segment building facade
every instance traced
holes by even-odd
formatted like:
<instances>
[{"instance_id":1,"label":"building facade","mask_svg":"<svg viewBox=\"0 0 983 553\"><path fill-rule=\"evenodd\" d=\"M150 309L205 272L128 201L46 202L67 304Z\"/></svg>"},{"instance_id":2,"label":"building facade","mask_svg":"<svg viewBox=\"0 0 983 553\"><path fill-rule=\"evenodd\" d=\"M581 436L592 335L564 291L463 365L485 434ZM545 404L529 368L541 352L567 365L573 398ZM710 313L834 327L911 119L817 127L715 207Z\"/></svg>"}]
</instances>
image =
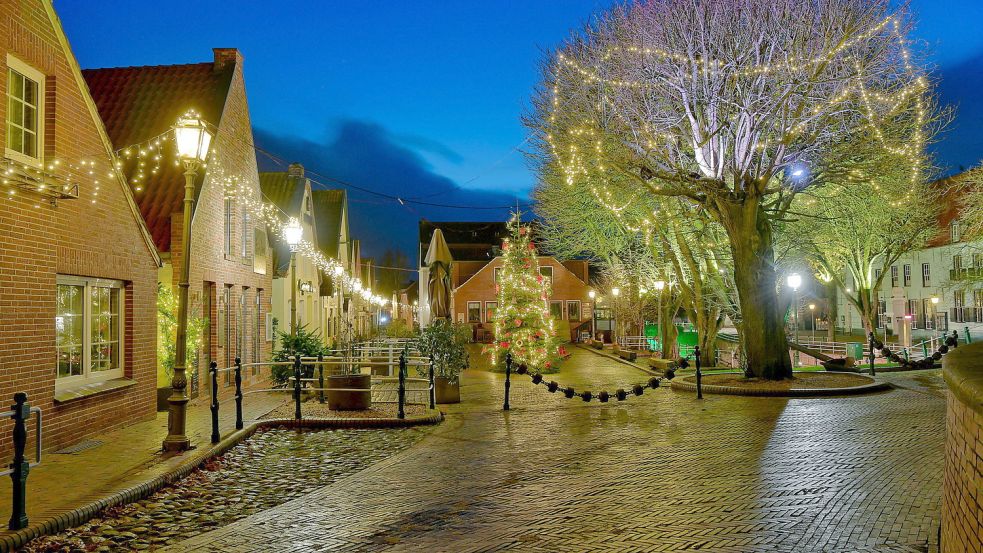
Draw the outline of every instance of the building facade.
<instances>
[{"instance_id":1,"label":"building facade","mask_svg":"<svg viewBox=\"0 0 983 553\"><path fill-rule=\"evenodd\" d=\"M419 256L420 281L418 287L420 325L429 324L428 293L429 271L423 264L434 231L439 228L442 232L453 259L451 266L451 314L455 322L471 324L474 328L474 340L489 341L493 336L493 317L497 304L497 280L502 261L500 251L501 241L509 235L506 223L438 222L421 221ZM560 261L548 255L540 255L538 259L541 273L550 283L549 308L559 336L573 341L584 329L589 331L594 307L589 296L589 263L582 260Z\"/></svg>"},{"instance_id":2,"label":"building facade","mask_svg":"<svg viewBox=\"0 0 983 553\"><path fill-rule=\"evenodd\" d=\"M336 259L348 272L352 270L350 251L351 240L349 233L347 196L344 190L312 190L312 196L317 244L322 254L331 259ZM345 311L346 300L351 300L351 290L346 297L343 287L332 275L322 274L319 293L321 300L320 326L324 343L334 347L341 341L342 333L347 331L349 321Z\"/></svg>"},{"instance_id":3,"label":"building facade","mask_svg":"<svg viewBox=\"0 0 983 553\"><path fill-rule=\"evenodd\" d=\"M958 331L963 339L967 332L974 338L983 337L983 240L965 240L955 197L951 194L943 197L945 206L939 218L938 232L925 248L905 254L889 267L878 293L878 326L901 338L906 335L905 327L909 327L911 339L915 341L935 336L942 332ZM839 328L863 332L863 322L856 309L840 297L838 301ZM847 286L853 285L848 279Z\"/></svg>"},{"instance_id":4,"label":"building facade","mask_svg":"<svg viewBox=\"0 0 983 553\"><path fill-rule=\"evenodd\" d=\"M295 254L296 274L293 272L290 248L283 238L268 231L271 240L273 272L271 317L277 319L277 329L282 332L291 332L295 316L297 326L324 338L320 292L322 274L312 260L300 253ZM286 172L260 172L260 180L264 199L277 207L286 218L297 219L302 229L302 239L319 249L310 180L305 177L303 165L291 164ZM296 311L292 305L292 297L297 300ZM294 285L297 289L292 291Z\"/></svg>"},{"instance_id":5,"label":"building facade","mask_svg":"<svg viewBox=\"0 0 983 553\"><path fill-rule=\"evenodd\" d=\"M5 66L3 116L5 122L2 199L0 211L0 397L9 404L15 392L27 392L29 402L44 410L44 449L55 450L111 428L153 417L155 409L156 311L156 278L159 258L126 182L116 169L112 146L50 1L26 0L0 4L0 45Z\"/></svg>"},{"instance_id":6,"label":"building facade","mask_svg":"<svg viewBox=\"0 0 983 553\"><path fill-rule=\"evenodd\" d=\"M213 61L193 64L95 69L83 72L116 149L120 151L126 176L163 263L157 279L162 286L176 288L180 276L184 170L175 163L170 127L191 108L212 126L213 135L207 166L197 174L191 232L189 317L202 321L203 329L197 352L189 361L190 392L196 396L210 360L222 367L232 366L238 356L245 363L269 359L273 338L269 319L272 278L271 255L266 229L253 208L262 200L243 74L243 59L236 49L213 49ZM231 373L226 373L219 387L222 398L233 394ZM244 385L251 386L266 380L256 371L244 371ZM161 394L166 397L170 377L162 372L158 375Z\"/></svg>"}]
</instances>

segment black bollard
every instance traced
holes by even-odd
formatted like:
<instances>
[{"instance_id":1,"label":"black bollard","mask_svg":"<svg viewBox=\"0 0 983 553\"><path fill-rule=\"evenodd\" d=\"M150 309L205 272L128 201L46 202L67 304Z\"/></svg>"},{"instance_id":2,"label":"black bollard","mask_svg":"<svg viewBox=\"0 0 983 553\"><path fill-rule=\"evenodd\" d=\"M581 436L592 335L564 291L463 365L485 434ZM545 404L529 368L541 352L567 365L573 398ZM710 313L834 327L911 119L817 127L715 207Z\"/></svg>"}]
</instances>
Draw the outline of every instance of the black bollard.
<instances>
[{"instance_id":1,"label":"black bollard","mask_svg":"<svg viewBox=\"0 0 983 553\"><path fill-rule=\"evenodd\" d=\"M505 359L506 370L505 377L505 389L503 410L510 410L509 398L511 385L510 380L511 369L512 363L512 357L511 352L507 352Z\"/></svg>"},{"instance_id":2,"label":"black bollard","mask_svg":"<svg viewBox=\"0 0 983 553\"><path fill-rule=\"evenodd\" d=\"M26 482L30 467L24 453L27 437L26 421L30 416L30 405L26 403L27 399L26 393L20 392L14 395L15 404L10 407L13 413L14 428L12 434L14 445L14 458L9 467L12 471L10 475L12 482L12 512L8 527L11 530L18 530L28 527L28 519L26 511Z\"/></svg>"},{"instance_id":3,"label":"black bollard","mask_svg":"<svg viewBox=\"0 0 983 553\"><path fill-rule=\"evenodd\" d=\"M697 399L703 399L702 390L702 382L701 363L699 346L696 346L694 350L696 374Z\"/></svg>"},{"instance_id":4,"label":"black bollard","mask_svg":"<svg viewBox=\"0 0 983 553\"><path fill-rule=\"evenodd\" d=\"M323 404L325 403L324 388L324 375L323 354L319 353L317 358L318 362L319 374L319 403Z\"/></svg>"},{"instance_id":5,"label":"black bollard","mask_svg":"<svg viewBox=\"0 0 983 553\"><path fill-rule=\"evenodd\" d=\"M399 363L398 388L398 408L397 419L405 419L405 389L406 367L406 354L405 351L401 353Z\"/></svg>"},{"instance_id":6,"label":"black bollard","mask_svg":"<svg viewBox=\"0 0 983 553\"><path fill-rule=\"evenodd\" d=\"M875 357L874 344L875 340L873 332L869 332L869 367L871 376L875 376L875 366L874 368L875 361Z\"/></svg>"},{"instance_id":7,"label":"black bollard","mask_svg":"<svg viewBox=\"0 0 983 553\"><path fill-rule=\"evenodd\" d=\"M213 360L209 366L209 371L211 378L211 403L210 407L211 413L211 443L217 443L220 441L219 420L218 380L217 371L217 363Z\"/></svg>"},{"instance_id":8,"label":"black bollard","mask_svg":"<svg viewBox=\"0 0 983 553\"><path fill-rule=\"evenodd\" d=\"M236 421L235 426L237 430L243 429L243 423L242 404L243 400L242 385L241 358L237 357L235 360L234 379L235 385Z\"/></svg>"},{"instance_id":9,"label":"black bollard","mask_svg":"<svg viewBox=\"0 0 983 553\"><path fill-rule=\"evenodd\" d=\"M295 419L299 421L302 419L301 408L301 380L302 376L301 369L301 358L300 354L295 355L294 368L294 389L295 411Z\"/></svg>"},{"instance_id":10,"label":"black bollard","mask_svg":"<svg viewBox=\"0 0 983 553\"><path fill-rule=\"evenodd\" d=\"M435 409L435 375L434 360L432 355L430 359L429 376L429 389L430 409Z\"/></svg>"}]
</instances>

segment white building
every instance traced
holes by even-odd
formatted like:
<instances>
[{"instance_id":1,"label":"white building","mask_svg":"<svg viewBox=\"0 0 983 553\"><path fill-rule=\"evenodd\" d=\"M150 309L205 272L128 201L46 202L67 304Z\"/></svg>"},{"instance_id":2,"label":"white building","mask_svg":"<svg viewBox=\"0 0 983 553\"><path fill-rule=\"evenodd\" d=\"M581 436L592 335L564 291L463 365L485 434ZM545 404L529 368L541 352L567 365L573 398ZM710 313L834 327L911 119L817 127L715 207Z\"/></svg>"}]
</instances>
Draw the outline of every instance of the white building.
<instances>
[{"instance_id":1,"label":"white building","mask_svg":"<svg viewBox=\"0 0 983 553\"><path fill-rule=\"evenodd\" d=\"M964 241L956 207L951 204L940 217L940 233L926 248L903 255L889 268L890 274L885 277L878 292L879 304L879 327L889 329L894 335L903 336L905 325L910 325L913 342L943 332L958 331L961 339L965 339L967 330L974 339L983 339L983 240ZM862 319L858 311L843 298L839 296L837 325L844 330L863 331ZM848 276L847 285L852 285Z\"/></svg>"}]
</instances>

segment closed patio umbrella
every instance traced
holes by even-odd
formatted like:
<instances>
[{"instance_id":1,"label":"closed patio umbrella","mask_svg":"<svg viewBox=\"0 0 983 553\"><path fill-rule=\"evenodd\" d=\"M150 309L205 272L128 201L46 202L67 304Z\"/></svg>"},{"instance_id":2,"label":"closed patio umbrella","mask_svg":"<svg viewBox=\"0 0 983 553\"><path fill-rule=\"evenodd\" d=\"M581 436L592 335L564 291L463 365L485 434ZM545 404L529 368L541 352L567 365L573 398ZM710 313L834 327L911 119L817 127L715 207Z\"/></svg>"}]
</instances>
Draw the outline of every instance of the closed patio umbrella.
<instances>
[{"instance_id":1,"label":"closed patio umbrella","mask_svg":"<svg viewBox=\"0 0 983 553\"><path fill-rule=\"evenodd\" d=\"M428 284L430 313L433 319L450 319L449 307L451 286L450 275L450 268L452 261L451 254L441 230L437 228L433 234L426 257L425 262L429 269L429 280Z\"/></svg>"}]
</instances>

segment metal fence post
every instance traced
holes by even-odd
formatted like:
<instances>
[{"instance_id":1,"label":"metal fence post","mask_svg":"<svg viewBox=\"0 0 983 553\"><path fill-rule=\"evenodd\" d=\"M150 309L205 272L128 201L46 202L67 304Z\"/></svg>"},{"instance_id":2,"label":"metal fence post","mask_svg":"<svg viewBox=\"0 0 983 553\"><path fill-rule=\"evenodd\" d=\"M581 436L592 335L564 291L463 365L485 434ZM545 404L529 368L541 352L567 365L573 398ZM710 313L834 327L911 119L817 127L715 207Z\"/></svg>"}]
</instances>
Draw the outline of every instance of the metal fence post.
<instances>
[{"instance_id":1,"label":"metal fence post","mask_svg":"<svg viewBox=\"0 0 983 553\"><path fill-rule=\"evenodd\" d=\"M242 404L243 400L242 385L241 358L237 357L235 360L234 379L235 385L236 421L235 426L237 430L243 429L243 423Z\"/></svg>"},{"instance_id":2,"label":"metal fence post","mask_svg":"<svg viewBox=\"0 0 983 553\"><path fill-rule=\"evenodd\" d=\"M972 343L971 340L971 336L970 331L968 326L964 327L965 336L965 340L966 344L968 344Z\"/></svg>"},{"instance_id":3,"label":"metal fence post","mask_svg":"<svg viewBox=\"0 0 983 553\"><path fill-rule=\"evenodd\" d=\"M429 391L430 409L436 409L435 396L435 374L434 359L432 354L430 358L429 377Z\"/></svg>"},{"instance_id":4,"label":"metal fence post","mask_svg":"<svg viewBox=\"0 0 983 553\"><path fill-rule=\"evenodd\" d=\"M209 366L209 371L211 379L211 403L210 407L211 413L211 443L217 443L220 441L219 422L219 410L218 389L217 362L212 361Z\"/></svg>"},{"instance_id":5,"label":"metal fence post","mask_svg":"<svg viewBox=\"0 0 983 553\"><path fill-rule=\"evenodd\" d=\"M511 367L513 362L511 352L507 352L505 359L506 370L505 377L505 390L504 399L503 410L510 410L509 396L511 383L510 382Z\"/></svg>"},{"instance_id":6,"label":"metal fence post","mask_svg":"<svg viewBox=\"0 0 983 553\"><path fill-rule=\"evenodd\" d=\"M702 388L702 381L701 362L699 346L695 346L694 350L696 374L697 399L703 399Z\"/></svg>"},{"instance_id":7,"label":"metal fence post","mask_svg":"<svg viewBox=\"0 0 983 553\"><path fill-rule=\"evenodd\" d=\"M300 421L302 417L301 410L301 380L302 376L301 369L301 355L296 353L294 363L294 381L295 419Z\"/></svg>"},{"instance_id":8,"label":"metal fence post","mask_svg":"<svg viewBox=\"0 0 983 553\"><path fill-rule=\"evenodd\" d=\"M323 353L319 353L317 358L318 362L319 374L318 384L319 392L319 403L325 403L324 388L324 372L323 357Z\"/></svg>"},{"instance_id":9,"label":"metal fence post","mask_svg":"<svg viewBox=\"0 0 983 553\"><path fill-rule=\"evenodd\" d=\"M873 332L871 332L868 337L869 341L869 367L871 376L875 376L875 366L874 368L875 359L874 342L875 340Z\"/></svg>"},{"instance_id":10,"label":"metal fence post","mask_svg":"<svg viewBox=\"0 0 983 553\"><path fill-rule=\"evenodd\" d=\"M405 389L406 367L406 356L404 351L400 356L399 365L398 388L398 408L397 419L405 419Z\"/></svg>"},{"instance_id":11,"label":"metal fence post","mask_svg":"<svg viewBox=\"0 0 983 553\"><path fill-rule=\"evenodd\" d=\"M27 399L26 393L19 392L14 395L15 404L11 406L13 413L14 428L12 434L14 445L14 457L10 467L12 471L10 475L12 482L12 512L8 527L12 530L22 529L28 526L28 518L26 512L26 482L29 472L29 463L25 457L24 453L27 437L26 421L30 416L30 405L26 403Z\"/></svg>"}]
</instances>

